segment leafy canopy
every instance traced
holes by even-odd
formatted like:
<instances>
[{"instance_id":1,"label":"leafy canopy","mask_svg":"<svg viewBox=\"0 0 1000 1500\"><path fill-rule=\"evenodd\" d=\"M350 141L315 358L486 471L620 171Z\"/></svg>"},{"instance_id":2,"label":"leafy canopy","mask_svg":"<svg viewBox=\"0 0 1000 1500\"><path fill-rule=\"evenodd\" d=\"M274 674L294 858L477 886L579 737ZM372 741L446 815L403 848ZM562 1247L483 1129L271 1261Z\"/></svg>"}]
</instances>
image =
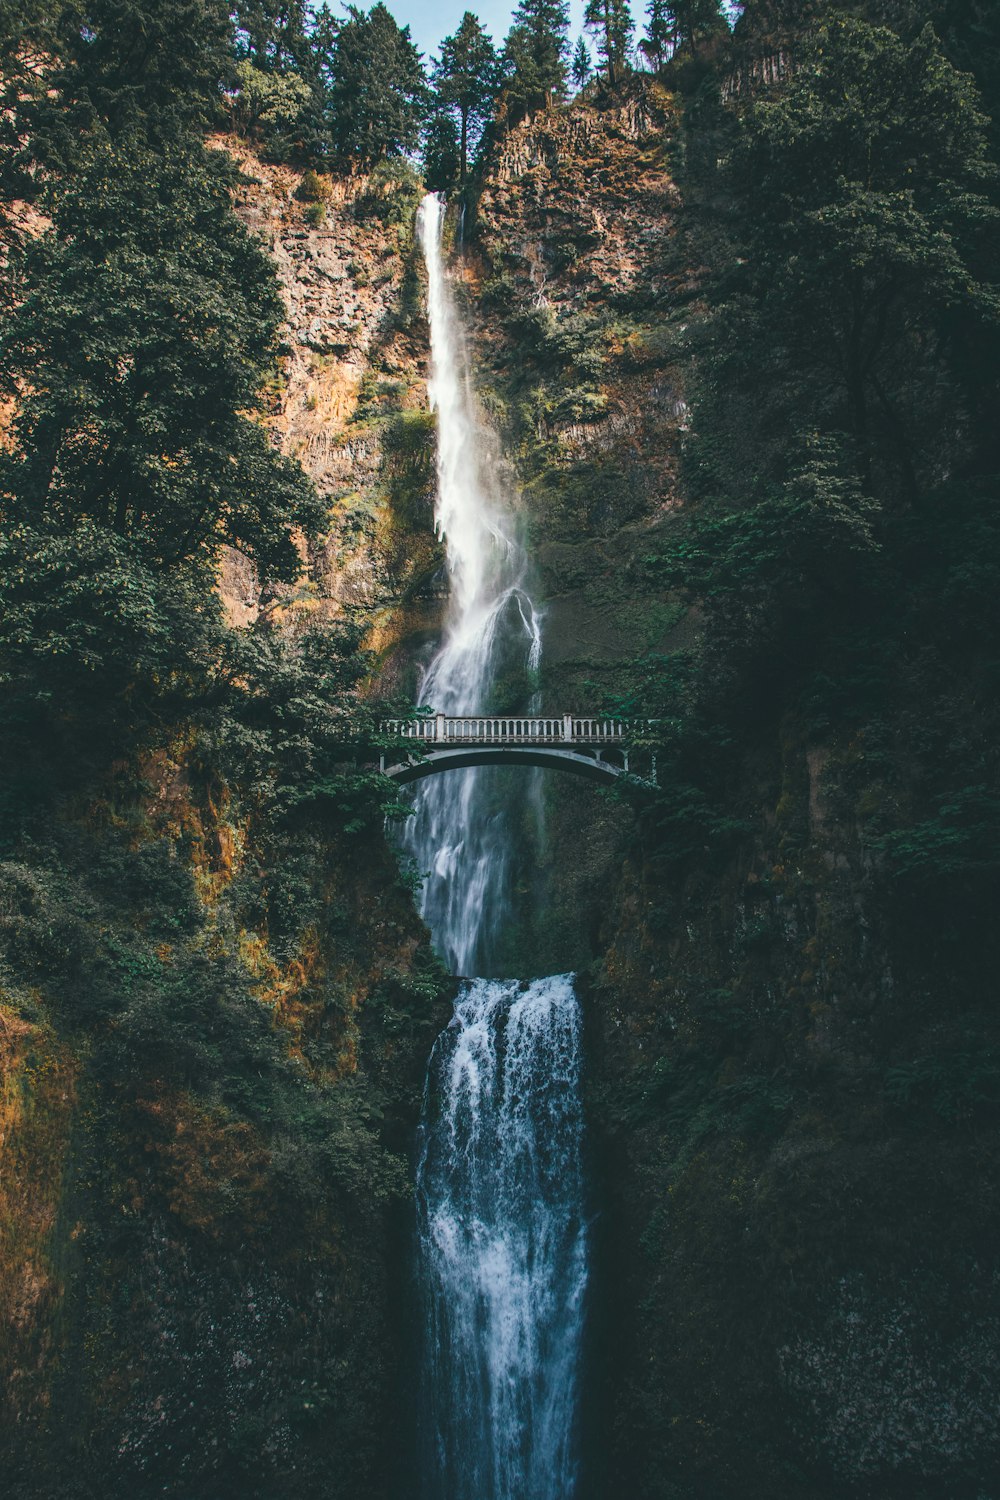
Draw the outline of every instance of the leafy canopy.
<instances>
[{"instance_id":1,"label":"leafy canopy","mask_svg":"<svg viewBox=\"0 0 1000 1500\"><path fill-rule=\"evenodd\" d=\"M318 520L313 490L299 468L277 454L254 416L262 409L262 387L274 364L283 312L271 264L232 212L225 159L215 153L153 152L139 142L127 142L101 152L56 198L53 228L26 248L18 268L16 309L0 335L0 380L6 393L19 397L10 449L0 456L0 516L5 527L32 526L71 532L85 519L129 541L146 566L167 569L200 558L210 562L224 542L240 546L271 576L292 578L299 567L292 531Z\"/></svg>"}]
</instances>

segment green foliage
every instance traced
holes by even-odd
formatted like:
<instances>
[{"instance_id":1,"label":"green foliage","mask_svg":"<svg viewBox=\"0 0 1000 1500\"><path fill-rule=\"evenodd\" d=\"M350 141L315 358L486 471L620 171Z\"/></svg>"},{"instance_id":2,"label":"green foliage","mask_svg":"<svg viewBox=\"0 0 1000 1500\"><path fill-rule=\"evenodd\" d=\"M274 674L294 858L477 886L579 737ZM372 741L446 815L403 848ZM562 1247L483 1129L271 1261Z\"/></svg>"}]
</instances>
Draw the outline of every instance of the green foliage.
<instances>
[{"instance_id":1,"label":"green foliage","mask_svg":"<svg viewBox=\"0 0 1000 1500\"><path fill-rule=\"evenodd\" d=\"M970 83L945 60L929 28L909 44L887 30L846 19L832 22L810 38L786 88L755 103L740 124L732 155L731 182L742 212L743 253L731 279L750 300L751 318L742 331L770 349L773 376L766 404L788 416L788 407L839 399L828 415L851 431L866 462L876 440L891 450L912 488L906 450L919 444L919 432L902 412L933 401L951 340L982 324L995 336L998 312L993 201L995 170L987 160L983 118ZM780 377L780 363L796 371L794 387ZM930 360L916 352L933 340Z\"/></svg>"},{"instance_id":2,"label":"green foliage","mask_svg":"<svg viewBox=\"0 0 1000 1500\"><path fill-rule=\"evenodd\" d=\"M386 159L377 163L368 176L367 190L356 199L356 210L361 217L376 217L388 224L397 225L404 235L412 232L416 210L424 190L423 180L419 172L409 161L401 159Z\"/></svg>"},{"instance_id":3,"label":"green foliage","mask_svg":"<svg viewBox=\"0 0 1000 1500\"><path fill-rule=\"evenodd\" d=\"M590 51L582 34L578 39L571 66L571 74L572 80L577 89L583 89L593 72Z\"/></svg>"},{"instance_id":4,"label":"green foliage","mask_svg":"<svg viewBox=\"0 0 1000 1500\"><path fill-rule=\"evenodd\" d=\"M213 121L233 72L231 16L226 0L89 0L84 6L58 0L27 34L38 50L26 70L28 88L16 82L12 92L13 115L5 122L25 164L42 162L48 169L62 172L79 167L93 149L140 135L157 149L194 139Z\"/></svg>"},{"instance_id":5,"label":"green foliage","mask_svg":"<svg viewBox=\"0 0 1000 1500\"><path fill-rule=\"evenodd\" d=\"M973 1123L985 1119L995 1119L1000 1108L1000 1057L992 1050L983 1050L977 1037L969 1036L965 1046L958 1049L947 1048L917 1059L890 1067L885 1073L885 1092L887 1100L898 1110L909 1111L928 1109L936 1116L952 1125Z\"/></svg>"},{"instance_id":6,"label":"green foliage","mask_svg":"<svg viewBox=\"0 0 1000 1500\"><path fill-rule=\"evenodd\" d=\"M628 0L588 0L584 14L584 27L594 34L599 57L605 69L609 85L613 87L621 80L630 60L634 22Z\"/></svg>"},{"instance_id":7,"label":"green foliage","mask_svg":"<svg viewBox=\"0 0 1000 1500\"><path fill-rule=\"evenodd\" d=\"M927 890L930 894L956 880L966 881L971 889L988 876L995 879L1000 872L1000 851L997 841L1000 830L1000 793L993 786L979 784L960 788L939 804L932 818L887 834L872 842L885 857L892 875L899 880Z\"/></svg>"},{"instance_id":8,"label":"green foliage","mask_svg":"<svg viewBox=\"0 0 1000 1500\"><path fill-rule=\"evenodd\" d=\"M0 542L0 682L7 706L0 741L11 755L22 755L32 743L39 748L28 761L28 773L51 771L48 757L74 739L77 745L75 774L114 748L120 748L164 714L180 713L205 690L220 642L219 607L204 569L189 568L165 573L149 566L127 540L86 518L69 529L54 526L44 532L17 525ZM3 795L17 795L17 787L8 782Z\"/></svg>"},{"instance_id":9,"label":"green foliage","mask_svg":"<svg viewBox=\"0 0 1000 1500\"><path fill-rule=\"evenodd\" d=\"M403 157L417 148L427 107L428 90L419 54L410 37L409 27L399 27L383 3L376 3L368 13L349 5L346 20L335 22L327 15L328 41L322 64L326 79L330 134L335 155L341 162L362 168L370 167L383 158Z\"/></svg>"},{"instance_id":10,"label":"green foliage","mask_svg":"<svg viewBox=\"0 0 1000 1500\"><path fill-rule=\"evenodd\" d=\"M234 129L249 138L263 143L270 155L283 159L296 154L290 147L309 132L314 92L305 78L296 73L279 73L262 70L246 58L235 64L235 87L229 98L230 117Z\"/></svg>"},{"instance_id":11,"label":"green foliage","mask_svg":"<svg viewBox=\"0 0 1000 1500\"><path fill-rule=\"evenodd\" d=\"M880 512L877 503L865 494L835 441L812 434L787 456L794 467L783 488L767 488L758 500L736 509L725 502L703 502L687 523L682 523L656 559L658 576L670 587L685 588L710 605L727 644L744 646L763 633L770 640L775 629L788 630L792 621L813 615L863 585L879 546L874 528Z\"/></svg>"},{"instance_id":12,"label":"green foliage","mask_svg":"<svg viewBox=\"0 0 1000 1500\"><path fill-rule=\"evenodd\" d=\"M435 108L430 115L425 129L423 149L424 173L427 189L432 192L447 193L460 185L462 180L462 161L459 126L450 112Z\"/></svg>"},{"instance_id":13,"label":"green foliage","mask_svg":"<svg viewBox=\"0 0 1000 1500\"><path fill-rule=\"evenodd\" d=\"M569 10L566 0L519 0L505 45L503 59L508 106L515 115L564 95L567 73Z\"/></svg>"},{"instance_id":14,"label":"green foliage","mask_svg":"<svg viewBox=\"0 0 1000 1500\"><path fill-rule=\"evenodd\" d=\"M449 113L458 121L459 181L465 183L470 151L474 150L480 134L492 116L500 77L500 63L492 41L474 13L466 11L456 32L442 41L439 56L433 68L432 78L438 109Z\"/></svg>"},{"instance_id":15,"label":"green foliage","mask_svg":"<svg viewBox=\"0 0 1000 1500\"><path fill-rule=\"evenodd\" d=\"M292 577L299 568L291 528L312 526L319 517L314 492L298 467L276 454L253 414L261 409L263 383L273 368L283 313L271 264L232 212L227 180L215 155L172 151L157 157L136 142L104 151L56 197L53 229L28 245L18 265L17 309L0 336L0 378L8 392L21 392L13 429L14 447L0 458L0 512L7 527L55 527L70 533L83 521L116 534L151 568L170 569L200 558L210 562L225 541L239 545L273 576Z\"/></svg>"}]
</instances>

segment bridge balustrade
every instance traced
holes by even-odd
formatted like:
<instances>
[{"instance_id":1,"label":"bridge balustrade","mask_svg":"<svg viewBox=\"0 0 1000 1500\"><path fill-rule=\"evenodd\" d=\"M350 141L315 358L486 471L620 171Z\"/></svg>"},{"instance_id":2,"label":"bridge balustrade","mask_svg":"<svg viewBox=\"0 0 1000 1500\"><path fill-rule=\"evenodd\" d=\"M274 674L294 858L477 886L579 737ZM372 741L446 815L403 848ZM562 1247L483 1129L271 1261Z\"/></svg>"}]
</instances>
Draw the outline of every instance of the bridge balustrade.
<instances>
[{"instance_id":1,"label":"bridge balustrade","mask_svg":"<svg viewBox=\"0 0 1000 1500\"><path fill-rule=\"evenodd\" d=\"M622 745L628 738L629 726L623 722L597 718L579 718L569 714L543 717L452 716L438 714L414 719L386 721L382 726L383 732L399 738L431 743L464 744L486 743L499 744L549 744Z\"/></svg>"}]
</instances>

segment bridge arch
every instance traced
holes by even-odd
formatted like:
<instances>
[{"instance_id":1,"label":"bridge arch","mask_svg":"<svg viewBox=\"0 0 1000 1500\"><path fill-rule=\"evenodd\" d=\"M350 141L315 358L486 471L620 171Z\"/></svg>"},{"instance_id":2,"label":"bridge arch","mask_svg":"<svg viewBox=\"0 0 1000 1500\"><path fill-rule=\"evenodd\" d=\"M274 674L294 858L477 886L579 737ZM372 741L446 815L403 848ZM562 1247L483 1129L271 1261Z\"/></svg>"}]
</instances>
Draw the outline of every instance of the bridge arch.
<instances>
[{"instance_id":1,"label":"bridge arch","mask_svg":"<svg viewBox=\"0 0 1000 1500\"><path fill-rule=\"evenodd\" d=\"M624 767L579 751L542 746L536 747L496 747L485 746L432 750L420 760L407 760L390 765L383 763L381 767L385 774L400 784L408 784L432 775L452 770L478 766L500 766L521 765L545 768L574 774L605 785L611 784L626 773Z\"/></svg>"}]
</instances>

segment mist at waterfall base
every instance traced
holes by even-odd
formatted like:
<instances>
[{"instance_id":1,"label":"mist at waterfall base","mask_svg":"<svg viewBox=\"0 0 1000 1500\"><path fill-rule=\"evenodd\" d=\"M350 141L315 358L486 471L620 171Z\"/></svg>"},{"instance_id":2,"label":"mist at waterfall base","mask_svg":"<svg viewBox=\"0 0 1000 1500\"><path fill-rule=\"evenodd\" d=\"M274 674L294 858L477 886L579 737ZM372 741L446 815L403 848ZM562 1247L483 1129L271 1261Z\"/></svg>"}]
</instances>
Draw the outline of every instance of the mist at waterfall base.
<instances>
[{"instance_id":1,"label":"mist at waterfall base","mask_svg":"<svg viewBox=\"0 0 1000 1500\"><path fill-rule=\"evenodd\" d=\"M421 1491L427 1500L569 1500L576 1493L578 1396L587 1268L580 1090L580 1015L571 975L526 979L468 978L430 1059L418 1145L417 1184L418 1278L422 1308ZM423 674L419 703L450 715L487 711L501 681L519 673L528 692L542 656L542 620L529 592L527 560L495 476L502 471L494 435L479 418L458 314L443 258L444 204L428 195L418 213L418 231L427 269L431 356L430 399L437 416L436 522L446 548L449 600L441 646ZM479 768L428 777L419 784L402 840L424 878L420 909L451 971L464 976L491 972L510 916L513 848L507 774Z\"/></svg>"}]
</instances>

